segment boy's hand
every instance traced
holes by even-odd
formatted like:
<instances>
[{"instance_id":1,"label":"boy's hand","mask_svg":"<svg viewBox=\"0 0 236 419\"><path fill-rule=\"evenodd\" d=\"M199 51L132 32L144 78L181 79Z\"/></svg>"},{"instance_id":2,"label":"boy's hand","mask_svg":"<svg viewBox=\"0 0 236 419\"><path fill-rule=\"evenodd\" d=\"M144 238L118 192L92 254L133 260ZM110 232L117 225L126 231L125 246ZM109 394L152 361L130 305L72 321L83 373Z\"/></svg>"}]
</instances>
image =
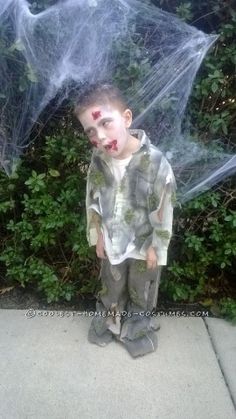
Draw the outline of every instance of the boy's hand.
<instances>
[{"instance_id":1,"label":"boy's hand","mask_svg":"<svg viewBox=\"0 0 236 419\"><path fill-rule=\"evenodd\" d=\"M156 253L155 249L151 246L147 249L146 255L147 267L147 269L154 269L158 266Z\"/></svg>"},{"instance_id":2,"label":"boy's hand","mask_svg":"<svg viewBox=\"0 0 236 419\"><path fill-rule=\"evenodd\" d=\"M96 246L96 253L98 257L98 258L105 259L108 257L105 255L104 246L104 241L102 232L101 231L98 235L98 238Z\"/></svg>"}]
</instances>

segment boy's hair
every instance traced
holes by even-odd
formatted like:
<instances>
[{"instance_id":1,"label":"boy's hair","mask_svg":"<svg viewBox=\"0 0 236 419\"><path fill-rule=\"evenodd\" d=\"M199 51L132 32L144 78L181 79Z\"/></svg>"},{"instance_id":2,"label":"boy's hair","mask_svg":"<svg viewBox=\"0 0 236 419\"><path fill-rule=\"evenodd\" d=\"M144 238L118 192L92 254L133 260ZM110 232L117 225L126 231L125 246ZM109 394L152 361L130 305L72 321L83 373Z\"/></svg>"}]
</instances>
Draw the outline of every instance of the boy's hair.
<instances>
[{"instance_id":1,"label":"boy's hair","mask_svg":"<svg viewBox=\"0 0 236 419\"><path fill-rule=\"evenodd\" d=\"M127 108L127 104L125 99L121 91L116 87L110 84L106 83L98 83L94 84L91 84L82 90L78 96L75 102L75 107L74 112L76 116L77 116L87 109L89 107L94 105L98 105L115 104L122 112Z\"/></svg>"}]
</instances>

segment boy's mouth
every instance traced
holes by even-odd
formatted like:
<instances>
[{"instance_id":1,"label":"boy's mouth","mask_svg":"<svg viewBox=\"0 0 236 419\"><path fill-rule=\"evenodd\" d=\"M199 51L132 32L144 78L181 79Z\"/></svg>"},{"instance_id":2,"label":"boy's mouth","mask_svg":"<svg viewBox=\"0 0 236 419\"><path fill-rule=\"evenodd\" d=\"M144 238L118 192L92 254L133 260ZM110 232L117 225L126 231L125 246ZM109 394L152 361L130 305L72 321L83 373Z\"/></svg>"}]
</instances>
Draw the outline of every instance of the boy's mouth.
<instances>
[{"instance_id":1,"label":"boy's mouth","mask_svg":"<svg viewBox=\"0 0 236 419\"><path fill-rule=\"evenodd\" d=\"M117 140L113 140L108 144L104 147L107 151L113 150L111 151L118 151L117 144Z\"/></svg>"}]
</instances>

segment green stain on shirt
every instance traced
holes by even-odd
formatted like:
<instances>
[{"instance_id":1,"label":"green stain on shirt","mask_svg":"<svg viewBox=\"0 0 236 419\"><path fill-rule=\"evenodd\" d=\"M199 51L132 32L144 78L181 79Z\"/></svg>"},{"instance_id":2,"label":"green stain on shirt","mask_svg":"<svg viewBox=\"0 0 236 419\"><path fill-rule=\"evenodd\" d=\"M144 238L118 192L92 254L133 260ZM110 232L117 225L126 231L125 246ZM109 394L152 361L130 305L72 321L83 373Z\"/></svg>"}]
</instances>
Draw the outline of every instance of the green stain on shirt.
<instances>
[{"instance_id":1,"label":"green stain on shirt","mask_svg":"<svg viewBox=\"0 0 236 419\"><path fill-rule=\"evenodd\" d=\"M105 178L103 174L98 170L94 170L90 172L89 179L91 183L97 187L105 186Z\"/></svg>"},{"instance_id":2,"label":"green stain on shirt","mask_svg":"<svg viewBox=\"0 0 236 419\"><path fill-rule=\"evenodd\" d=\"M150 157L150 155L148 154L143 154L143 155L140 160L140 166L142 170L147 170L151 162Z\"/></svg>"},{"instance_id":3,"label":"green stain on shirt","mask_svg":"<svg viewBox=\"0 0 236 419\"><path fill-rule=\"evenodd\" d=\"M126 210L126 211L124 215L124 219L127 224L129 224L133 221L134 215L134 210L130 209Z\"/></svg>"},{"instance_id":4,"label":"green stain on shirt","mask_svg":"<svg viewBox=\"0 0 236 419\"><path fill-rule=\"evenodd\" d=\"M154 211L158 207L160 200L158 196L155 194L153 193L149 195L148 200L150 211Z\"/></svg>"},{"instance_id":5,"label":"green stain on shirt","mask_svg":"<svg viewBox=\"0 0 236 419\"><path fill-rule=\"evenodd\" d=\"M169 240L170 239L170 235L169 231L165 230L155 230L155 234L159 237L163 239Z\"/></svg>"}]
</instances>

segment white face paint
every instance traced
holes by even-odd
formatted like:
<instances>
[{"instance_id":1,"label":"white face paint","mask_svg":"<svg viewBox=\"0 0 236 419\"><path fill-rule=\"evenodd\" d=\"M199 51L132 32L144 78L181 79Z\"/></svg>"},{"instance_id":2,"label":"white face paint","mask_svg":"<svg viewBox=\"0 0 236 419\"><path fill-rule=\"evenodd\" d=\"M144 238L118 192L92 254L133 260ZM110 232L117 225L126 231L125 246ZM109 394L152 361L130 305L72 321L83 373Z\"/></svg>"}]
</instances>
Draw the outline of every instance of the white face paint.
<instances>
[{"instance_id":1,"label":"white face paint","mask_svg":"<svg viewBox=\"0 0 236 419\"><path fill-rule=\"evenodd\" d=\"M127 130L131 124L132 120L132 113L128 109L123 112L118 110L114 105L110 104L108 105L96 105L89 107L79 115L79 119L90 141L93 145L101 150L106 154L113 156L115 158L121 158L127 146L130 134Z\"/></svg>"}]
</instances>

